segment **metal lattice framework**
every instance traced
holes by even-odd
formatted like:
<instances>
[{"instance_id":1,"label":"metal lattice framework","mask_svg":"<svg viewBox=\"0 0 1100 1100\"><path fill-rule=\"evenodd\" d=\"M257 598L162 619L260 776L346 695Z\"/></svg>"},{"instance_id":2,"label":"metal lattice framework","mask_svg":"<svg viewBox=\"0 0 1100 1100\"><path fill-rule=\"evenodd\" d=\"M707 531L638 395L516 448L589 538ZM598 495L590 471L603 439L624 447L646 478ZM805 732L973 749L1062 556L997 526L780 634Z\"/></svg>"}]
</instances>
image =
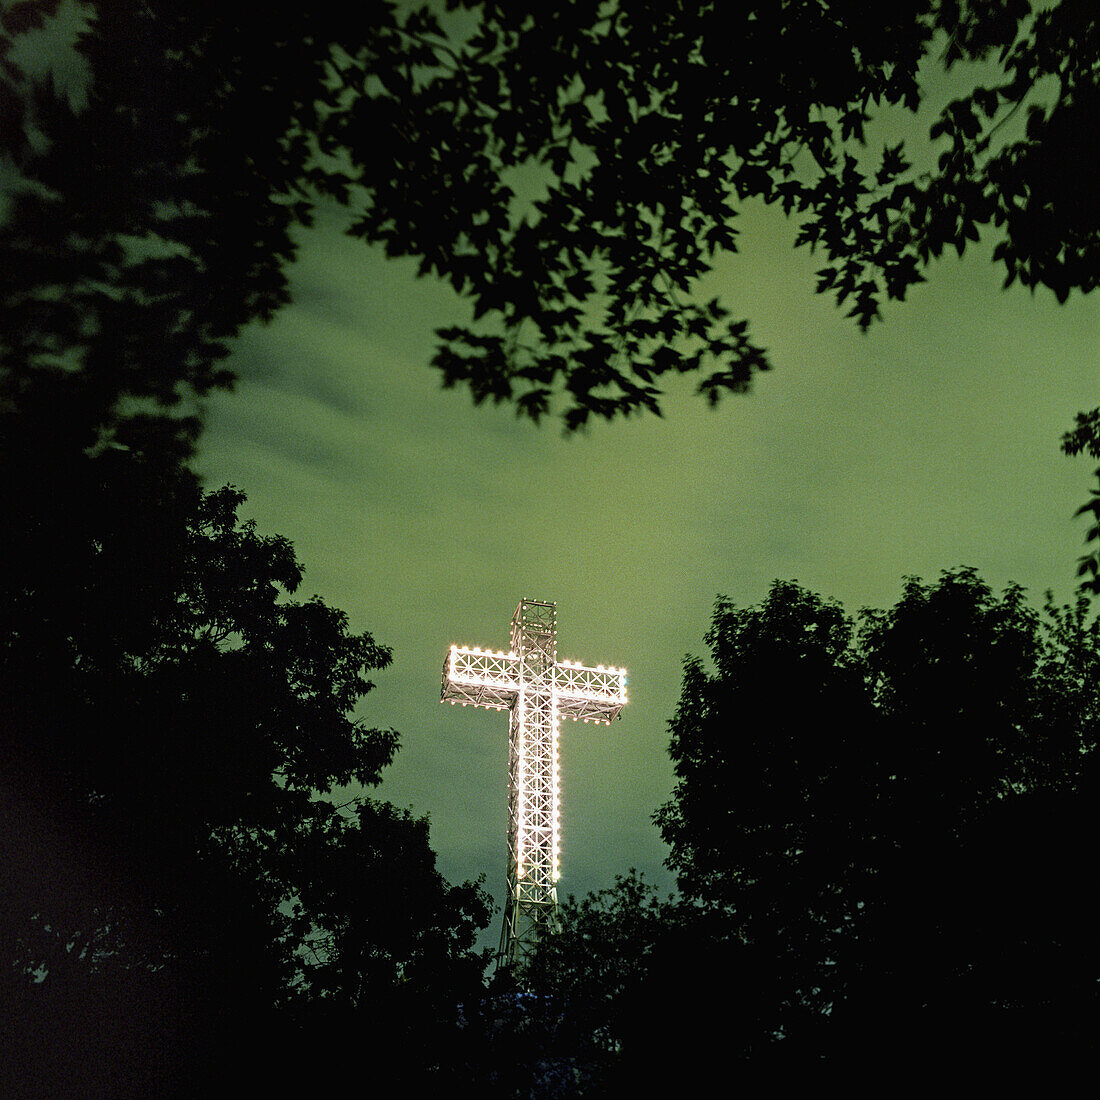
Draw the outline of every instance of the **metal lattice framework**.
<instances>
[{"instance_id":1,"label":"metal lattice framework","mask_svg":"<svg viewBox=\"0 0 1100 1100\"><path fill-rule=\"evenodd\" d=\"M561 718L608 724L618 716L626 702L626 670L602 666L591 667L556 659L556 604L522 599L513 615L509 653L452 645L443 670L441 701L510 711L508 877L506 902L498 965L516 965L524 963L542 934L557 930L556 883L559 877L560 831L559 722Z\"/></svg>"}]
</instances>

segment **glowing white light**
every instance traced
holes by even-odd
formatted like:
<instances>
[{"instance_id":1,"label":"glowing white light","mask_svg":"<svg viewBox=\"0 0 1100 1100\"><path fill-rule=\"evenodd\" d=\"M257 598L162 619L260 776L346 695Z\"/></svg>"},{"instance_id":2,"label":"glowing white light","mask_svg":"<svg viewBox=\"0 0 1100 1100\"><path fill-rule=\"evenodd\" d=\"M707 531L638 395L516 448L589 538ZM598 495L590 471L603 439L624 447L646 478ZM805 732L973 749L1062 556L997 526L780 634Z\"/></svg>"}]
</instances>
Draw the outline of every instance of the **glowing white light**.
<instances>
[{"instance_id":1,"label":"glowing white light","mask_svg":"<svg viewBox=\"0 0 1100 1100\"><path fill-rule=\"evenodd\" d=\"M511 841L509 896L501 957L510 963L529 950L539 929L555 925L557 900L554 885L560 878L561 788L559 758L559 721L561 717L608 726L626 703L626 671L609 665L586 666L574 660L556 660L555 605L524 599L512 621L512 648L507 651L452 645L445 663L441 699L484 708L512 711L510 756L509 811Z\"/></svg>"}]
</instances>

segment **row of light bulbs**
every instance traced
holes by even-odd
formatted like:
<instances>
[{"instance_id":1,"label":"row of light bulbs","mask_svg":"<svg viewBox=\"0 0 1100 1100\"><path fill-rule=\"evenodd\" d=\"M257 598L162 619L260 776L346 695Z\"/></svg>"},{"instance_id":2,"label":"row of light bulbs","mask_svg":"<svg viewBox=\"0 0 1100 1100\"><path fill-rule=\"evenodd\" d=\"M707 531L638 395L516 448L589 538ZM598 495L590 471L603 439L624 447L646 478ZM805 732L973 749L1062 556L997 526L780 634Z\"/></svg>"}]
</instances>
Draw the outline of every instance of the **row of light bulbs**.
<instances>
[{"instance_id":1,"label":"row of light bulbs","mask_svg":"<svg viewBox=\"0 0 1100 1100\"><path fill-rule=\"evenodd\" d=\"M475 703L471 704L463 700L460 704L464 707L472 705L486 709L492 709L505 710L510 709L509 705L493 703ZM592 723L597 725L602 724L606 726L610 726L610 720L590 718L585 717L581 720L586 724ZM448 702L453 706L458 700L452 699L448 700L440 699L440 703ZM579 719L577 715L568 716L575 722Z\"/></svg>"},{"instance_id":2,"label":"row of light bulbs","mask_svg":"<svg viewBox=\"0 0 1100 1100\"><path fill-rule=\"evenodd\" d=\"M452 645L451 649L452 653L460 653L475 656L483 656L497 659L518 660L518 655L513 651L507 651L491 650L468 646ZM561 660L556 662L559 666L577 669L593 671L621 676L627 676L627 669L600 664L596 666L587 666L578 661L566 660Z\"/></svg>"}]
</instances>

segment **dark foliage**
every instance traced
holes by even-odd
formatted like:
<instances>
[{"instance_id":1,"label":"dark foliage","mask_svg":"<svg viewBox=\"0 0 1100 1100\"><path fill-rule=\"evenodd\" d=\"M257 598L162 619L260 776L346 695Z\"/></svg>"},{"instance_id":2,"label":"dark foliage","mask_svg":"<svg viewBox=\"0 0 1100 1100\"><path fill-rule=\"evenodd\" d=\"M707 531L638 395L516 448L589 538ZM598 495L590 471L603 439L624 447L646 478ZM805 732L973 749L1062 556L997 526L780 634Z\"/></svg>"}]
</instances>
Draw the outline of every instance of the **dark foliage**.
<instances>
[{"instance_id":1,"label":"dark foliage","mask_svg":"<svg viewBox=\"0 0 1100 1100\"><path fill-rule=\"evenodd\" d=\"M553 411L575 428L590 418L659 409L662 375L703 371L700 389L710 400L745 387L769 359L726 303L697 301L693 287L720 254L737 251L737 215L750 200L778 205L800 223L798 241L823 253L818 282L866 328L886 298L904 298L933 257L989 235L1007 279L1066 295L1094 289L1100 271L1096 149L1098 28L1091 0L1063 0L1034 12L1025 0L913 0L885 5L840 0L664 7L634 0L599 5L449 2L441 6L321 5L269 12L241 3L181 5L128 1L98 5L78 45L91 73L87 105L78 110L17 67L11 43L50 6L5 7L0 38L1 150L23 180L0 238L7 256L0 292L7 355L19 366L0 397L20 401L27 377L74 385L59 360L83 362L82 398L99 406L98 432L107 437L132 434L116 402L123 393L165 401L227 383L226 342L248 319L268 317L287 299L285 264L294 254L293 226L309 222L311 203L321 193L350 205L353 233L444 277L473 302L474 324L443 331L436 361L446 385L467 384L476 400L506 400L534 419ZM921 149L866 147L865 128L877 109L917 110L925 64L956 69L962 94L943 109Z\"/></svg>"},{"instance_id":2,"label":"dark foliage","mask_svg":"<svg viewBox=\"0 0 1100 1100\"><path fill-rule=\"evenodd\" d=\"M1100 595L1100 487L1091 491L1089 499L1078 509L1076 514L1088 517L1089 526L1086 532L1085 542L1091 548L1079 559L1078 576L1082 578L1080 585L1081 591L1094 595ZM1062 438L1063 452L1073 457L1083 452L1095 459L1100 459L1100 408L1077 414L1075 427ZM1100 483L1100 466L1093 472Z\"/></svg>"},{"instance_id":3,"label":"dark foliage","mask_svg":"<svg viewBox=\"0 0 1100 1100\"><path fill-rule=\"evenodd\" d=\"M737 215L751 199L778 205L801 225L797 241L823 253L816 289L832 293L861 327L869 326L886 298L904 298L933 258L989 235L1008 281L1048 287L1063 301L1072 289L1092 290L1100 274L1095 128L1100 102L1096 8L1087 0L1064 0L1034 13L1026 0L916 0L885 5L835 0L661 6L639 0L535 6L513 1L483 4L463 19L411 13L403 29L409 47L380 63L373 47L340 56L321 131L327 151L346 150L363 210L352 231L398 255L412 255L473 299L475 324L445 330L436 361L446 384L468 384L475 399L509 400L526 416L560 410L567 426L647 409L658 413L662 375L703 371L700 391L714 402L723 392L744 390L769 359L722 301L700 302L693 289L720 253L737 252ZM928 74L923 63L957 69L961 93L934 121L922 148L867 148L864 129L878 109L917 110Z\"/></svg>"},{"instance_id":4,"label":"dark foliage","mask_svg":"<svg viewBox=\"0 0 1100 1100\"><path fill-rule=\"evenodd\" d=\"M44 406L78 415L84 447L111 445L188 452L199 426L191 398L233 381L223 365L229 341L247 321L269 318L288 298L285 267L296 251L290 229L310 219L305 182L317 97L329 52L329 38L318 39L310 12L286 10L279 19L244 3L181 5L126 1L88 6L68 66L78 71L67 94L59 94L50 79L17 64L16 33L42 10L36 5L5 6L0 33L0 83L7 104L0 153L8 162L8 211L0 226L0 307L1 401L5 408L34 413ZM171 419L164 414L183 400L182 411Z\"/></svg>"},{"instance_id":5,"label":"dark foliage","mask_svg":"<svg viewBox=\"0 0 1100 1100\"><path fill-rule=\"evenodd\" d=\"M12 611L1 639L3 853L6 882L2 928L9 1073L39 1072L56 1085L78 1071L88 1094L198 1088L204 1072L246 1067L235 1050L246 1019L275 1035L315 1026L314 1015L338 1010L365 1023L374 1015L415 1054L429 1037L458 1026L458 1003L479 991L483 960L471 952L478 931L488 921L487 901L477 886L448 887L436 869L425 822L372 799L339 809L322 793L351 783L375 786L398 746L394 732L366 728L351 713L391 655L367 634L350 634L345 615L319 601L289 602L302 571L287 540L263 537L235 515L243 496L230 488L202 495L183 477L167 499L139 480L131 458L88 464L115 476L89 499L83 561L74 554L71 528L64 576L36 574L28 557L5 585L4 604Z\"/></svg>"},{"instance_id":6,"label":"dark foliage","mask_svg":"<svg viewBox=\"0 0 1100 1100\"><path fill-rule=\"evenodd\" d=\"M222 365L230 340L247 321L269 318L287 298L285 269L294 252L292 226L309 221L308 161L331 40L350 16L328 12L321 36L308 10L277 20L247 4L187 6L123 2L89 7L71 55L53 40L53 76L27 45L60 5L6 4L0 11L0 149L6 205L0 211L0 489L0 604L6 609L0 636L0 835L6 888L0 919L4 1087L37 1095L198 1095L233 1082L256 1088L266 1064L280 1067L278 1085L292 1082L287 1050L330 1045L332 1071L352 1079L359 1067L332 1045L341 1034L359 1054L400 1047L423 1078L451 1067L462 1002L477 999L484 960L471 951L488 906L478 885L449 886L437 872L424 821L370 798L335 806L326 791L376 785L398 746L393 731L367 729L353 712L391 655L322 601L292 602L302 571L287 540L262 536L235 515L244 495L229 488L205 495L185 466L200 427L197 398L232 379ZM65 66L78 72L67 92L55 86Z\"/></svg>"},{"instance_id":7,"label":"dark foliage","mask_svg":"<svg viewBox=\"0 0 1100 1100\"><path fill-rule=\"evenodd\" d=\"M720 601L708 639L715 667L689 660L670 747L678 782L672 800L656 815L683 893L721 926L724 955L761 975L755 1026L748 1029L752 1058L809 1066L920 1064L941 1070L962 1057L971 1068L1012 1052L1019 1065L1039 1066L1044 1059L1094 1056L1100 960L1089 932L1085 850L1096 841L1096 735L1100 633L1081 605L1036 614L1013 587L997 598L973 572L962 569L929 586L912 579L894 609L863 613L857 626L838 607L792 584L777 582L760 607L741 609Z\"/></svg>"},{"instance_id":8,"label":"dark foliage","mask_svg":"<svg viewBox=\"0 0 1100 1100\"><path fill-rule=\"evenodd\" d=\"M712 664L688 659L670 747L678 783L657 816L682 895L665 899L633 872L606 891L564 904L562 933L544 943L517 987L502 987L494 1065L507 1066L512 1093L549 1098L705 1091L723 1078L755 1092L831 1085L869 1094L974 1077L995 1085L1079 1072L1096 1058L1100 960L1091 926L1094 907L1087 854L1098 840L1096 726L1099 709L1100 629L1083 600L1071 608L1030 609L1017 587L997 596L970 570L956 570L927 585L911 579L895 607L849 618L840 607L792 583L776 582L761 605L742 609L720 600L707 638Z\"/></svg>"}]
</instances>

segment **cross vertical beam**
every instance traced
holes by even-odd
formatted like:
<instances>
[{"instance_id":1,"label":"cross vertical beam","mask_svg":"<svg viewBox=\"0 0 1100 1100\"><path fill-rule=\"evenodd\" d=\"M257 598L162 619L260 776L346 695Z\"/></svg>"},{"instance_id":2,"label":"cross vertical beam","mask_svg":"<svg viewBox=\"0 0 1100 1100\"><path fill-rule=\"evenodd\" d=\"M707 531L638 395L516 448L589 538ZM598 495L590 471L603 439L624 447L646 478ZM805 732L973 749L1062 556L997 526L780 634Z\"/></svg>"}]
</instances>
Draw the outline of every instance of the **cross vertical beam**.
<instances>
[{"instance_id":1,"label":"cross vertical beam","mask_svg":"<svg viewBox=\"0 0 1100 1100\"><path fill-rule=\"evenodd\" d=\"M556 606L552 603L521 599L511 623L510 653L452 646L442 676L441 701L510 710L508 856L507 896L497 966L523 966L542 936L558 930L556 883L559 877L560 830L559 718L610 723L626 705L625 670L558 661L556 647Z\"/></svg>"},{"instance_id":2,"label":"cross vertical beam","mask_svg":"<svg viewBox=\"0 0 1100 1100\"><path fill-rule=\"evenodd\" d=\"M508 899L498 956L510 965L520 961L534 946L540 936L558 930L556 883L559 876L560 795L558 725L553 689L556 658L556 618L554 604L523 600L517 607L511 626L511 645L518 658L519 698L511 713L509 751Z\"/></svg>"}]
</instances>

